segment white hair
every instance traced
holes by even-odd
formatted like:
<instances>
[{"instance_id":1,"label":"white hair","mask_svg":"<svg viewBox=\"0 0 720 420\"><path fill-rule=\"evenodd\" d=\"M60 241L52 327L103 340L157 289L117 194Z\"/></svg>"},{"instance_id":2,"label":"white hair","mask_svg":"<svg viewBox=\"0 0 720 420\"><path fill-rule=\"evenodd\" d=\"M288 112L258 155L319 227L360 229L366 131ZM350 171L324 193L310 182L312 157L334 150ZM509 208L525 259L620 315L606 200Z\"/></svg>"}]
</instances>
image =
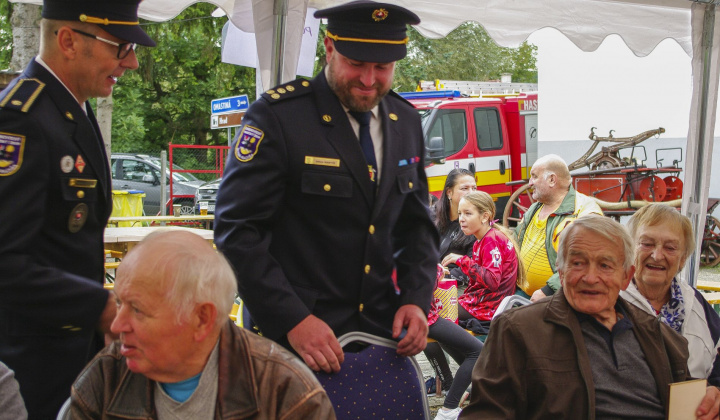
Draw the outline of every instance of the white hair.
<instances>
[{"instance_id":1,"label":"white hair","mask_svg":"<svg viewBox=\"0 0 720 420\"><path fill-rule=\"evenodd\" d=\"M197 304L209 302L215 306L218 314L216 322L218 327L227 322L237 291L236 277L233 270L224 256L214 250L210 244L204 241L198 241L199 237L192 233L172 231L157 231L147 236L132 252L144 251L148 255L138 257L144 259L143 263L128 267L121 265L121 269L125 269L124 276L129 277L140 275L136 266L140 265L144 273L151 273L164 288L168 301L173 307L177 316L177 322L181 323L190 313L190 309Z\"/></svg>"}]
</instances>

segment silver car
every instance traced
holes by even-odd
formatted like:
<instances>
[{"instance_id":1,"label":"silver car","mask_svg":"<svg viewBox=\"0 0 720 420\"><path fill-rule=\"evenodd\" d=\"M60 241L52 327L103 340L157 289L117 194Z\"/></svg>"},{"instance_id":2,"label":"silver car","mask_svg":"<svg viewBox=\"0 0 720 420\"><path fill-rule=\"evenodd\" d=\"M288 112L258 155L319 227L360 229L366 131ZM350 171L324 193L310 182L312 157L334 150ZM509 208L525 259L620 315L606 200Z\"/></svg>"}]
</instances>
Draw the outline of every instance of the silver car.
<instances>
[{"instance_id":1,"label":"silver car","mask_svg":"<svg viewBox=\"0 0 720 420\"><path fill-rule=\"evenodd\" d=\"M212 181L207 182L198 188L195 195L195 213L200 215L200 203L206 203L208 210L208 214L214 214L215 208L215 204L217 192L222 178L219 178Z\"/></svg>"},{"instance_id":2,"label":"silver car","mask_svg":"<svg viewBox=\"0 0 720 420\"><path fill-rule=\"evenodd\" d=\"M160 213L161 205L161 192L160 179L161 162L158 157L140 154L111 154L111 168L113 189L120 190L142 190L145 194L143 205L145 215L156 215ZM178 197L173 198L173 204L181 204L180 213L186 215L194 214L194 198L198 187L204 183L190 173L173 172L173 195ZM169 168L166 174L167 190L167 197L170 198L170 187ZM172 208L168 206L167 214L172 214ZM179 166L174 165L173 170L177 169L182 170Z\"/></svg>"}]
</instances>

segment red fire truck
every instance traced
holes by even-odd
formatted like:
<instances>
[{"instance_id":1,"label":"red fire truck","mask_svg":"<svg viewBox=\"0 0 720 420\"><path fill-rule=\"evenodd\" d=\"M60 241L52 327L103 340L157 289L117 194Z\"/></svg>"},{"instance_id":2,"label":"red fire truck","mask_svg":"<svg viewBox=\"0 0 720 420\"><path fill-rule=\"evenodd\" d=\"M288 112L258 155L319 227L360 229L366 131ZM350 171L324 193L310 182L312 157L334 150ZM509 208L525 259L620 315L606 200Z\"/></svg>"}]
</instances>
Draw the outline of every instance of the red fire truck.
<instances>
[{"instance_id":1,"label":"red fire truck","mask_svg":"<svg viewBox=\"0 0 720 420\"><path fill-rule=\"evenodd\" d=\"M527 179L531 165L537 160L538 140L538 93L494 94L481 97L463 97L459 91L447 91L404 92L400 94L421 111L426 148L426 169L430 192L439 198L447 175L453 168L465 168L475 173L478 188L490 194L495 199L498 215L502 215L506 204L515 187L507 186L507 182Z\"/></svg>"}]
</instances>

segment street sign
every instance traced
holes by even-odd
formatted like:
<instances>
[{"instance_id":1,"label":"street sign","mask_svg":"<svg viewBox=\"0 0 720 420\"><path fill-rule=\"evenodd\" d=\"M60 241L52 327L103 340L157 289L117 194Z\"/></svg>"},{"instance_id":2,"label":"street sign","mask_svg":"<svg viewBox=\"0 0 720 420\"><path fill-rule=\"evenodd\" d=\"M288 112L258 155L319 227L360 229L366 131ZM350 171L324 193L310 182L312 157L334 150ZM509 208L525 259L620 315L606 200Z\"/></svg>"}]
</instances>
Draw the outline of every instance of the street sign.
<instances>
[{"instance_id":1,"label":"street sign","mask_svg":"<svg viewBox=\"0 0 720 420\"><path fill-rule=\"evenodd\" d=\"M215 99L211 101L211 115L222 114L232 112L246 111L249 107L248 95L241 95L239 96Z\"/></svg>"},{"instance_id":2,"label":"street sign","mask_svg":"<svg viewBox=\"0 0 720 420\"><path fill-rule=\"evenodd\" d=\"M242 122L242 118L246 112L234 112L230 113L213 115L211 117L211 129L227 128L232 127L240 126Z\"/></svg>"}]
</instances>

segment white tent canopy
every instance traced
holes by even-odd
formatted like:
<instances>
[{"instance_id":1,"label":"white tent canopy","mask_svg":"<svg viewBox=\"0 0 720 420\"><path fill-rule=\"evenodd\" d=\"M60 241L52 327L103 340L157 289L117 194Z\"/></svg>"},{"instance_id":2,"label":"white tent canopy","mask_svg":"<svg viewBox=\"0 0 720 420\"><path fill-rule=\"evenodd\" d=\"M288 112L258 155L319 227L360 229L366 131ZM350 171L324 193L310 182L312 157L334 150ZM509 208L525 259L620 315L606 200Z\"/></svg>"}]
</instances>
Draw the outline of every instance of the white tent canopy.
<instances>
[{"instance_id":1,"label":"white tent canopy","mask_svg":"<svg viewBox=\"0 0 720 420\"><path fill-rule=\"evenodd\" d=\"M393 0L388 2L407 7L417 13L422 23L416 27L420 33L429 38L442 38L465 21L478 21L500 46L516 47L535 31L547 27L557 28L583 51L593 51L611 34L620 35L631 50L638 56L647 56L663 39L675 39L688 54L692 56L692 41L690 19L692 2L687 0L636 0L632 1L598 0ZM255 32L265 90L278 82L294 79L294 70L298 59L299 41L307 8L318 9L344 3L348 0L212 0L208 2L223 9L237 27L246 32ZM156 21L169 20L196 0L146 0L141 3L140 13L143 18ZM264 77L279 69L272 70L277 61L285 62L282 76ZM279 21L286 29L285 33L275 29ZM284 37L284 47L275 42L280 36ZM278 47L284 52L278 57Z\"/></svg>"},{"instance_id":2,"label":"white tent canopy","mask_svg":"<svg viewBox=\"0 0 720 420\"><path fill-rule=\"evenodd\" d=\"M386 0L413 10L423 20L417 28L423 35L433 38L443 37L465 21L478 21L500 46L517 46L536 30L548 27L556 28L584 51L593 51L611 34L618 34L637 56L646 56L664 39L674 39L693 59L693 93L689 125L682 211L690 217L696 230L698 248L702 239L708 193L718 88L718 47L720 39L715 8L719 0L412 0ZM277 83L294 79L299 53L299 41L308 7L319 9L344 3L348 0L209 0L223 10L239 29L255 33L264 90ZM140 16L148 20L163 21L174 17L197 0L144 0L140 6ZM692 283L699 256L698 252L688 266ZM14 0L21 2L41 4L42 0Z\"/></svg>"}]
</instances>

